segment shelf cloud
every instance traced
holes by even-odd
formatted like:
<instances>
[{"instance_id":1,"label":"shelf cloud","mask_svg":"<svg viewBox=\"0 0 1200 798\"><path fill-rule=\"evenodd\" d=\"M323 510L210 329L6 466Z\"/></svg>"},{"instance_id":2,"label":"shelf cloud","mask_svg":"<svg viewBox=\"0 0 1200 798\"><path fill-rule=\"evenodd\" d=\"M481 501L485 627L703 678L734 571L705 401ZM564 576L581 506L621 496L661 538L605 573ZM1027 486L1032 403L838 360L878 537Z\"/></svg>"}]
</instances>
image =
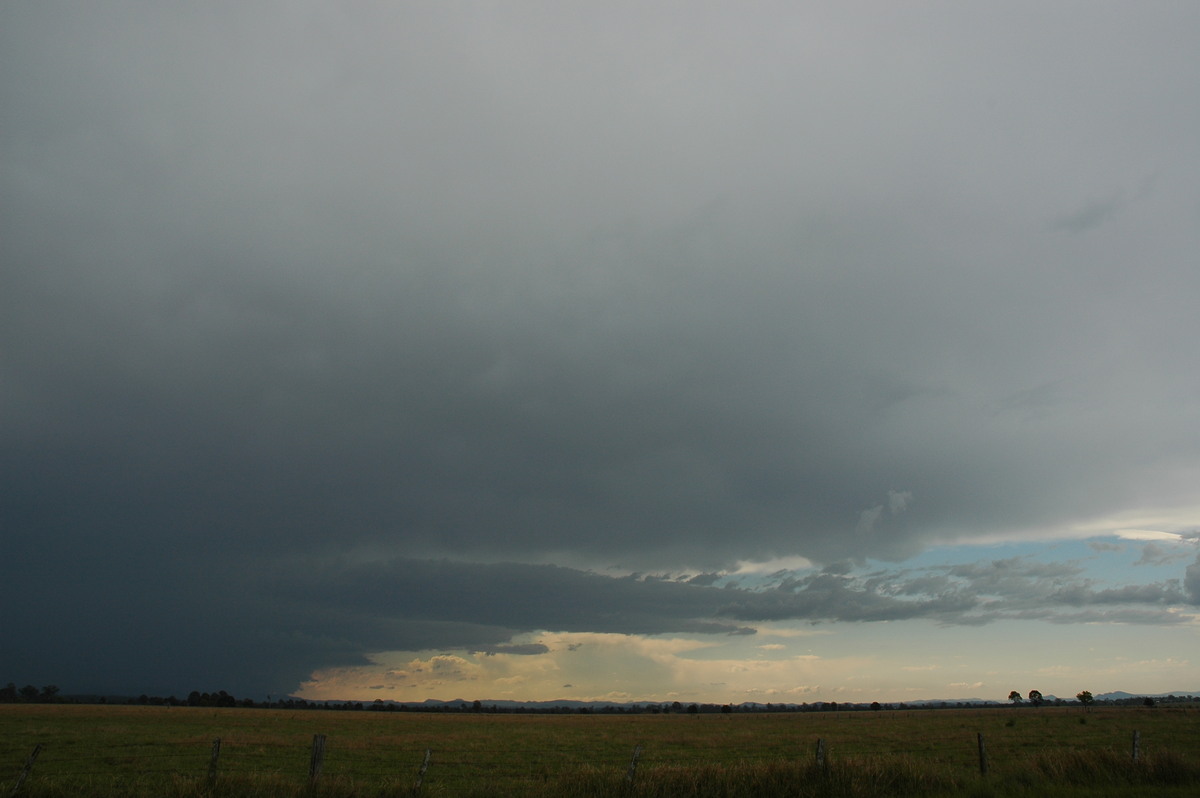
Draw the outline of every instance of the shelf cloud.
<instances>
[{"instance_id":1,"label":"shelf cloud","mask_svg":"<svg viewBox=\"0 0 1200 798\"><path fill-rule=\"evenodd\" d=\"M737 10L623 2L590 9L532 3L337 7L309 2L187 8L108 2L8 4L0 11L0 342L0 517L5 539L0 596L16 612L0 678L56 680L80 689L181 691L222 679L230 689L286 692L320 668L360 663L370 652L458 649L483 655L546 653L514 636L536 630L631 634L751 634L764 621L852 623L919 618L954 625L1009 620L1178 624L1200 595L1191 549L1143 549L1145 565L1175 569L1124 585L1095 581L1084 565L1003 560L941 568L903 564L937 545L1065 539L1136 512L1164 519L1154 530L1193 543L1200 418L1196 298L1200 293L1200 103L1194 45L1200 9L1169 4L1112 13L1028 3L920 11L876 2L813 10L775 2ZM755 582L733 578L741 564L789 560L813 566Z\"/></svg>"}]
</instances>

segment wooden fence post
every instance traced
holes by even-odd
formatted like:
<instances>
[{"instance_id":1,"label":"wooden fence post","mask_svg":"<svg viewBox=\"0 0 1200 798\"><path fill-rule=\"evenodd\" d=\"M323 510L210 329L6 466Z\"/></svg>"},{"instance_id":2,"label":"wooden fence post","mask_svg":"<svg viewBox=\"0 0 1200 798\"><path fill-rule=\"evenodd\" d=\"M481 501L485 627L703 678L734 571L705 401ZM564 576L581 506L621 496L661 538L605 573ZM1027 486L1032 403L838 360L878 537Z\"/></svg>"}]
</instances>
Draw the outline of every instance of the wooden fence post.
<instances>
[{"instance_id":1,"label":"wooden fence post","mask_svg":"<svg viewBox=\"0 0 1200 798\"><path fill-rule=\"evenodd\" d=\"M817 739L815 753L815 760L817 765L822 769L826 769L827 765L826 750L825 742L822 737Z\"/></svg>"},{"instance_id":2,"label":"wooden fence post","mask_svg":"<svg viewBox=\"0 0 1200 798\"><path fill-rule=\"evenodd\" d=\"M42 744L37 743L28 757L20 774L10 793L10 796L16 796L24 781L28 776L39 753L42 748Z\"/></svg>"},{"instance_id":3,"label":"wooden fence post","mask_svg":"<svg viewBox=\"0 0 1200 798\"><path fill-rule=\"evenodd\" d=\"M1139 760L1140 736L1140 731L1134 730L1132 737L1132 743L1131 756L1132 762L1136 764Z\"/></svg>"},{"instance_id":4,"label":"wooden fence post","mask_svg":"<svg viewBox=\"0 0 1200 798\"><path fill-rule=\"evenodd\" d=\"M221 744L221 738L217 737L212 741L211 754L209 766L208 777L210 784L215 784L218 774L218 762Z\"/></svg>"},{"instance_id":5,"label":"wooden fence post","mask_svg":"<svg viewBox=\"0 0 1200 798\"><path fill-rule=\"evenodd\" d=\"M980 731L977 735L979 766L982 777L988 775L988 763L984 737Z\"/></svg>"},{"instance_id":6,"label":"wooden fence post","mask_svg":"<svg viewBox=\"0 0 1200 798\"><path fill-rule=\"evenodd\" d=\"M633 786L637 765L642 751L642 747L639 743L633 751L631 760L625 778L626 783L629 787Z\"/></svg>"},{"instance_id":7,"label":"wooden fence post","mask_svg":"<svg viewBox=\"0 0 1200 798\"><path fill-rule=\"evenodd\" d=\"M426 748L423 761L419 768L413 791L415 795L420 791L423 781L424 776L429 766L431 758L432 750Z\"/></svg>"},{"instance_id":8,"label":"wooden fence post","mask_svg":"<svg viewBox=\"0 0 1200 798\"><path fill-rule=\"evenodd\" d=\"M326 736L323 734L314 734L313 738L310 762L309 776L310 788L315 788L319 780L322 770L325 750Z\"/></svg>"}]
</instances>

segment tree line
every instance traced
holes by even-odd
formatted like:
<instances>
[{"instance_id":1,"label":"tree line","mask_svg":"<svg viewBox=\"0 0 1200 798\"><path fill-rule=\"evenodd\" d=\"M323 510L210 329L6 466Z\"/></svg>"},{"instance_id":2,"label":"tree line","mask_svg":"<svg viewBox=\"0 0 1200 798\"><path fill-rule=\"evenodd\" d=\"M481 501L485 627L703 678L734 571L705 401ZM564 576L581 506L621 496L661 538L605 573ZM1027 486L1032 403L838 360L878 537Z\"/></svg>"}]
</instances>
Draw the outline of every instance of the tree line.
<instances>
[{"instance_id":1,"label":"tree line","mask_svg":"<svg viewBox=\"0 0 1200 798\"><path fill-rule=\"evenodd\" d=\"M1149 707L1155 706L1157 702L1152 696L1121 698L1104 701L1103 703L1117 706L1138 705ZM1084 690L1076 694L1075 701L1086 708L1097 702L1091 691ZM1029 705L1037 707L1047 702L1040 690L1030 690L1027 697ZM1194 700L1190 696L1181 696L1169 695L1158 699L1166 703L1174 703ZM1008 699L1015 706L1023 705L1025 700L1019 691L1014 690L1009 693ZM1069 703L1066 699L1054 698L1054 705L1059 706Z\"/></svg>"},{"instance_id":2,"label":"tree line","mask_svg":"<svg viewBox=\"0 0 1200 798\"><path fill-rule=\"evenodd\" d=\"M52 684L39 688L31 684L18 688L10 681L6 686L0 689L0 703L53 703L59 701L60 688Z\"/></svg>"},{"instance_id":3,"label":"tree line","mask_svg":"<svg viewBox=\"0 0 1200 798\"><path fill-rule=\"evenodd\" d=\"M1039 690L1034 689L1029 691L1027 698L1030 705L1037 707L1046 703L1046 699ZM1086 707L1094 703L1095 700L1093 694L1089 690L1084 690L1076 695L1076 701ZM1011 703L1016 706L1023 705L1024 699L1019 691L1014 690L1009 693L1008 698ZM1062 705L1068 702L1060 698L1054 698L1055 705ZM1152 699L1145 699L1152 702Z\"/></svg>"}]
</instances>

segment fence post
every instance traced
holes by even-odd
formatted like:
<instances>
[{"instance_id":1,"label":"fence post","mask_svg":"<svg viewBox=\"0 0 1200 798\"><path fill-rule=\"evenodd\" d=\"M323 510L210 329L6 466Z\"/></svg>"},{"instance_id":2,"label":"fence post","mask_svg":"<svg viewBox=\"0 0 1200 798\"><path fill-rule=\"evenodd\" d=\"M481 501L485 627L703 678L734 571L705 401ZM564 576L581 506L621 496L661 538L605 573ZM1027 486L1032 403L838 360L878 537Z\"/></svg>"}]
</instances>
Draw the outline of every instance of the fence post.
<instances>
[{"instance_id":1,"label":"fence post","mask_svg":"<svg viewBox=\"0 0 1200 798\"><path fill-rule=\"evenodd\" d=\"M985 777L988 773L988 763L984 737L982 733L977 733L978 751L980 774Z\"/></svg>"},{"instance_id":2,"label":"fence post","mask_svg":"<svg viewBox=\"0 0 1200 798\"><path fill-rule=\"evenodd\" d=\"M309 776L310 788L316 788L322 770L325 750L326 736L323 734L314 734L313 738L310 762Z\"/></svg>"},{"instance_id":3,"label":"fence post","mask_svg":"<svg viewBox=\"0 0 1200 798\"><path fill-rule=\"evenodd\" d=\"M28 757L20 774L10 793L10 796L16 796L24 781L28 776L39 753L42 748L42 744L37 743Z\"/></svg>"},{"instance_id":4,"label":"fence post","mask_svg":"<svg viewBox=\"0 0 1200 798\"><path fill-rule=\"evenodd\" d=\"M1136 764L1139 760L1140 736L1140 731L1134 730L1132 736L1132 743L1131 756L1132 762Z\"/></svg>"},{"instance_id":5,"label":"fence post","mask_svg":"<svg viewBox=\"0 0 1200 798\"><path fill-rule=\"evenodd\" d=\"M413 791L415 795L421 788L423 782L423 778L427 770L430 763L432 750L426 748L423 761L419 768Z\"/></svg>"},{"instance_id":6,"label":"fence post","mask_svg":"<svg viewBox=\"0 0 1200 798\"><path fill-rule=\"evenodd\" d=\"M827 768L826 748L824 739L819 737L816 742L815 757L816 764L823 770Z\"/></svg>"},{"instance_id":7,"label":"fence post","mask_svg":"<svg viewBox=\"0 0 1200 798\"><path fill-rule=\"evenodd\" d=\"M629 787L633 786L637 766L642 749L642 745L638 744L633 751L631 760L625 778L626 783Z\"/></svg>"},{"instance_id":8,"label":"fence post","mask_svg":"<svg viewBox=\"0 0 1200 798\"><path fill-rule=\"evenodd\" d=\"M210 785L216 783L218 772L218 762L221 744L221 738L218 737L213 739L211 750L211 756L209 766L208 777Z\"/></svg>"}]
</instances>

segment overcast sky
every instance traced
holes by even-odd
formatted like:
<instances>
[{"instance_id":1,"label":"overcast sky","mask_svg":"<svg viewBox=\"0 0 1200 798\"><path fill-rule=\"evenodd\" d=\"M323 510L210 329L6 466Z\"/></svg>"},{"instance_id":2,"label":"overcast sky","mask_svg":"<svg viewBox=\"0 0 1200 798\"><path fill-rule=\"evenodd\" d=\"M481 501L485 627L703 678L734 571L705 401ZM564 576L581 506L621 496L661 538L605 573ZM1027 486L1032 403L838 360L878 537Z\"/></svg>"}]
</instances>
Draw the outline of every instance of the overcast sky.
<instances>
[{"instance_id":1,"label":"overcast sky","mask_svg":"<svg viewBox=\"0 0 1200 798\"><path fill-rule=\"evenodd\" d=\"M896 699L1027 692L1193 690L1200 651L1200 6L1192 2L496 3L42 2L0 4L0 598L6 611L0 681L57 683L67 692L185 693L193 689L348 698Z\"/></svg>"}]
</instances>

